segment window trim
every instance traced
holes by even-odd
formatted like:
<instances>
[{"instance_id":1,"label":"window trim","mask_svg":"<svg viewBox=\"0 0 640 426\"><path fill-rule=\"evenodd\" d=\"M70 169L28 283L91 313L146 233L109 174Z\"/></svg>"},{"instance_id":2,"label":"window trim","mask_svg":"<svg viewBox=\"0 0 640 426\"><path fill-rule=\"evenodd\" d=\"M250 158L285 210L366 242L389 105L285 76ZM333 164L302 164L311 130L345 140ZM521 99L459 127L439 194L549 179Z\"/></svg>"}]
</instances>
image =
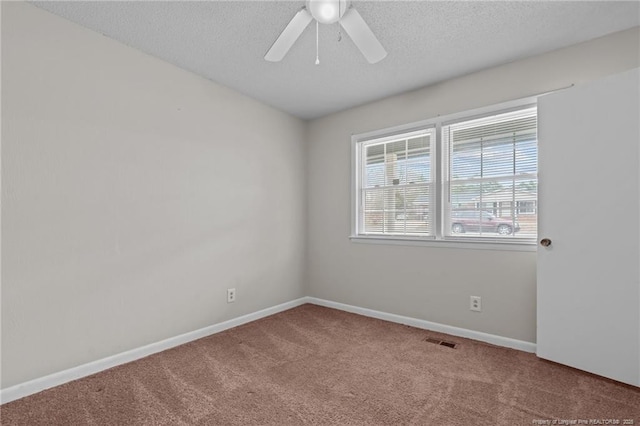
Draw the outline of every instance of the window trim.
<instances>
[{"instance_id":1,"label":"window trim","mask_svg":"<svg viewBox=\"0 0 640 426\"><path fill-rule=\"evenodd\" d=\"M446 236L443 231L444 216L446 207L443 198L445 171L442 135L442 127L459 122L482 118L536 106L538 95L464 111L443 115L438 115L434 118L351 135L351 230L349 238L352 242L382 244L419 245L446 248L481 249L520 251L535 251L537 237L501 239L484 237ZM358 176L362 171L362 147L368 142L376 141L381 143L406 138L408 134L417 134L435 128L435 140L432 144L433 168L434 179L433 183L435 204L430 210L435 213L433 235L427 236L374 235L358 234L358 228L360 224L359 193L362 176Z\"/></svg>"}]
</instances>

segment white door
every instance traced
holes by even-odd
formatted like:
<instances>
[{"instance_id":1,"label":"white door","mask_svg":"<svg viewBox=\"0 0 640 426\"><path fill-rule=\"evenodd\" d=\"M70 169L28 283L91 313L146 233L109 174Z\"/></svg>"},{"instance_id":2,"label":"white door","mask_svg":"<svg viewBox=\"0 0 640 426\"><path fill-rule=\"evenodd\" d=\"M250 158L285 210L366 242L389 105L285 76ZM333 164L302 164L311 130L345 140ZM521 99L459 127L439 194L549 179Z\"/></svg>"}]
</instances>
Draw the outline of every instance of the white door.
<instances>
[{"instance_id":1,"label":"white door","mask_svg":"<svg viewBox=\"0 0 640 426\"><path fill-rule=\"evenodd\" d=\"M539 239L551 239L551 246L538 245L537 287L537 356L633 385L640 386L640 170L640 72L638 69L541 97L538 102L539 175Z\"/></svg>"}]
</instances>

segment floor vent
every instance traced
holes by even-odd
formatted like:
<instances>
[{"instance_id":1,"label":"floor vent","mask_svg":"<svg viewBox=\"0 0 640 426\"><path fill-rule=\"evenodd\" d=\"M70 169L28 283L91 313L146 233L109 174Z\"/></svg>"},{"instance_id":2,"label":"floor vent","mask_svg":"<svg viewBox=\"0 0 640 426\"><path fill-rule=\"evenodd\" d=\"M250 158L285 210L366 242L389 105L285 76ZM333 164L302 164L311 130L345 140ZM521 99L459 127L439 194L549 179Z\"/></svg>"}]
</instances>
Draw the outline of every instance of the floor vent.
<instances>
[{"instance_id":1,"label":"floor vent","mask_svg":"<svg viewBox=\"0 0 640 426\"><path fill-rule=\"evenodd\" d=\"M443 341L435 338L428 337L424 339L426 340L424 341L435 344L445 346L451 348L456 348L457 345L455 343L447 341Z\"/></svg>"}]
</instances>

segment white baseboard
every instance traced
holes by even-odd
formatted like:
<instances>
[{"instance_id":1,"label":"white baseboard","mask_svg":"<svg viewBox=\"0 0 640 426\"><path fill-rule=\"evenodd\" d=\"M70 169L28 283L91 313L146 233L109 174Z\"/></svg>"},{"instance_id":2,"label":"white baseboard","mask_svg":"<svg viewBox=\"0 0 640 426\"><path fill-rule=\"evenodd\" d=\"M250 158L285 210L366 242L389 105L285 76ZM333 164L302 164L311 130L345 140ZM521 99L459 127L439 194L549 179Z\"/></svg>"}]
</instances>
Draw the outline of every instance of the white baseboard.
<instances>
[{"instance_id":1,"label":"white baseboard","mask_svg":"<svg viewBox=\"0 0 640 426\"><path fill-rule=\"evenodd\" d=\"M345 311L365 316L402 324L424 329L485 342L500 346L519 350L534 353L536 352L536 344L529 342L471 330L428 321L394 314L374 310L312 297L306 297L306 303L309 303Z\"/></svg>"},{"instance_id":2,"label":"white baseboard","mask_svg":"<svg viewBox=\"0 0 640 426\"><path fill-rule=\"evenodd\" d=\"M32 380L0 390L0 403L4 404L50 388L118 366L201 338L275 314L307 303L307 297L298 299L248 314L200 329L137 348L75 367Z\"/></svg>"},{"instance_id":3,"label":"white baseboard","mask_svg":"<svg viewBox=\"0 0 640 426\"><path fill-rule=\"evenodd\" d=\"M446 325L409 317L393 314L312 297L303 297L298 299L268 308L177 336L85 364L6 388L0 390L0 403L4 404L68 382L88 376L192 341L205 337L308 303L340 310L397 323L486 342L496 345L520 350L535 353L537 346L533 343Z\"/></svg>"}]
</instances>

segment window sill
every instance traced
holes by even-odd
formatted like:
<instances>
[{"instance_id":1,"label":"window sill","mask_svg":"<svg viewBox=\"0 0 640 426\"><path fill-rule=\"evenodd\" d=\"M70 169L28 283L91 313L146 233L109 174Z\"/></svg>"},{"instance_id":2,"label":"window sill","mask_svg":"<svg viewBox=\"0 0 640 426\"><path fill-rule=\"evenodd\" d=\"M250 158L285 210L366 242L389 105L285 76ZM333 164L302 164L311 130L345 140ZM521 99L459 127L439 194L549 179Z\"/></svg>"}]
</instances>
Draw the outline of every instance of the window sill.
<instances>
[{"instance_id":1,"label":"window sill","mask_svg":"<svg viewBox=\"0 0 640 426\"><path fill-rule=\"evenodd\" d=\"M358 243L372 244L395 245L414 246L433 247L455 249L472 249L502 251L516 251L535 252L537 249L535 241L503 241L499 242L491 241L482 241L466 239L462 239L454 240L450 239L446 240L438 240L431 238L417 239L417 238L378 236L349 236L351 242Z\"/></svg>"}]
</instances>

